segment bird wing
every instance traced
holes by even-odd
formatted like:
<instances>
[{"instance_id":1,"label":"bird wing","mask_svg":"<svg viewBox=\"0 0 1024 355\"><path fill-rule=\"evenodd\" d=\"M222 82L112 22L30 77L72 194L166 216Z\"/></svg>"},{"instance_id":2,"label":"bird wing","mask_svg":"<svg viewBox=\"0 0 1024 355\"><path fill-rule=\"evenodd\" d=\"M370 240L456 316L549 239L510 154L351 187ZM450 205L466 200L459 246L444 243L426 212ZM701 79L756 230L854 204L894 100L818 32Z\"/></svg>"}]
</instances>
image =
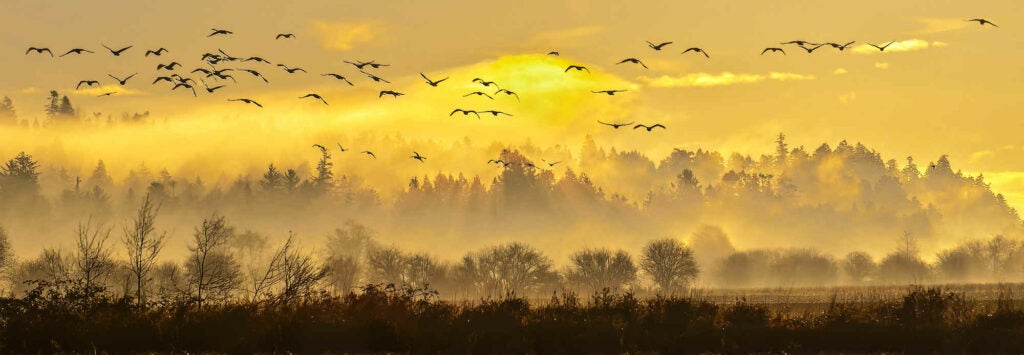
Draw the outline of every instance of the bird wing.
<instances>
[{"instance_id":1,"label":"bird wing","mask_svg":"<svg viewBox=\"0 0 1024 355\"><path fill-rule=\"evenodd\" d=\"M660 124L656 124L652 126L651 127L651 128L655 128L660 127L664 129L667 128L664 125Z\"/></svg>"},{"instance_id":2,"label":"bird wing","mask_svg":"<svg viewBox=\"0 0 1024 355\"><path fill-rule=\"evenodd\" d=\"M642 127L646 129L648 127L641 124L637 124L633 129L637 129Z\"/></svg>"},{"instance_id":3,"label":"bird wing","mask_svg":"<svg viewBox=\"0 0 1024 355\"><path fill-rule=\"evenodd\" d=\"M762 55L769 51L769 48L765 48L761 53L761 55Z\"/></svg>"}]
</instances>

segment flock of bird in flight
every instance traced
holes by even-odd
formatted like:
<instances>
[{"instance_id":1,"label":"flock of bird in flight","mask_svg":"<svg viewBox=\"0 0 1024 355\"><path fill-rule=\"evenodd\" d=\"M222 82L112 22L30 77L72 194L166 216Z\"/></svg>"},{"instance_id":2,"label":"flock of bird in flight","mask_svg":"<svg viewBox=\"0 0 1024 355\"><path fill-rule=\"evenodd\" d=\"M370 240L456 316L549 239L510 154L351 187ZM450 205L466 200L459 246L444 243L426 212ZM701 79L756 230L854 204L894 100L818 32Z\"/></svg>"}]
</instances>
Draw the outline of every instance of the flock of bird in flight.
<instances>
[{"instance_id":1,"label":"flock of bird in flight","mask_svg":"<svg viewBox=\"0 0 1024 355\"><path fill-rule=\"evenodd\" d=\"M204 79L209 79L220 82L229 79L237 85L237 80L229 72L241 72L261 80L265 83L270 83L259 71L249 68L217 68L223 63L241 63L254 62L270 65L274 64L260 56L235 57L218 48L217 53L208 52L201 55L201 59L209 68L199 67L188 73L205 75L199 81L207 94L213 94L227 85L209 86ZM485 97L494 101L496 96L502 95L514 97L518 103L521 97L514 91L500 87L498 83L475 77L472 82L481 85L481 91L476 91L463 95L463 97ZM157 76L151 85L166 82L172 85L171 91L181 88L190 90L196 97L198 84L194 79L176 73L164 76ZM856 42L838 43L833 42L817 43L800 40L779 43L783 45L794 45L810 54L827 45L842 52ZM351 65L373 82L390 84L391 82L365 70L365 68L377 69L391 65L368 61L347 61L343 61ZM629 126L651 132L657 128L666 129L664 125L659 123L649 124L604 122L598 119L597 123L617 129ZM464 116L475 115L479 120L482 114L497 117L514 115L502 111L494 110L471 110L456 108L448 116L459 114ZM487 162L506 168L512 165L520 164L530 168L537 167L532 163L507 162L500 159L492 159ZM174 71L183 66L179 62L173 61L167 64L159 63L155 71ZM111 55L119 57L134 46L130 45L116 49L101 44ZM50 47L28 47L25 53L48 54L55 57ZM355 86L346 76L335 73L324 73L319 75L344 82L350 86ZM121 78L108 73L107 75L123 87L139 73L134 73ZM275 65L289 74L300 72L309 74L302 68L279 63ZM711 59L710 53L699 47L689 47L680 54L693 53ZM73 48L58 56L92 54L96 52L83 48ZM240 102L262 108L262 104L250 98L229 98L228 102ZM566 67L564 71L567 75L571 71L591 73L586 66L573 64ZM646 42L651 50L660 51L674 43L670 41L658 43ZM616 65L630 63L649 69L640 59L630 57L619 61ZM437 87L450 77L434 80L420 72L427 85ZM604 94L609 96L628 91L624 89L590 90L595 94ZM230 30L213 28L207 37L234 35ZM80 80L75 87L77 91L83 86L101 86L99 80ZM317 93L308 93L298 99L314 99L328 106L326 99ZM159 57L169 51L162 47L154 50L147 50L143 56ZM391 90L379 90L378 97L390 96L397 98L406 94ZM760 54L779 53L787 55L782 47L765 47ZM995 23L982 18L974 18L963 21L998 27ZM293 33L278 33L274 40L297 38ZM871 43L867 44L883 52L894 42L878 45ZM427 158L416 151L410 158L424 163ZM319 144L313 144L322 154L327 154L327 148ZM369 150L360 152L376 160L376 155ZM97 95L103 97L114 95L116 90ZM490 94L482 90L491 87L498 90ZM341 152L349 151L339 143L338 147ZM546 162L551 168L561 162ZM558 56L560 52L552 51L547 55Z\"/></svg>"}]
</instances>

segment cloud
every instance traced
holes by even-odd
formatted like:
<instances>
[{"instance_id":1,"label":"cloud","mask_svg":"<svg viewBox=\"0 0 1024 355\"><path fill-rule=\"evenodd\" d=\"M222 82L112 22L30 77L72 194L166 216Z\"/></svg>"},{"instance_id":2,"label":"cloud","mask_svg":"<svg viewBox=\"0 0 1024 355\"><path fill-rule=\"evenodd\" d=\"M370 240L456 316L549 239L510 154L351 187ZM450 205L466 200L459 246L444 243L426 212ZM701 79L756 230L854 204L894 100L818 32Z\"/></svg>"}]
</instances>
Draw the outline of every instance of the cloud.
<instances>
[{"instance_id":1,"label":"cloud","mask_svg":"<svg viewBox=\"0 0 1024 355\"><path fill-rule=\"evenodd\" d=\"M931 42L919 39L908 39L910 40L896 41L892 42L883 52L872 46L867 44L862 44L853 48L852 51L858 54L875 54L895 52L909 52L923 50L932 47L945 47L947 44L943 42Z\"/></svg>"},{"instance_id":2,"label":"cloud","mask_svg":"<svg viewBox=\"0 0 1024 355\"><path fill-rule=\"evenodd\" d=\"M316 34L319 39L322 46L328 49L344 51L353 49L358 44L374 41L383 29L379 23L370 21L356 22L337 22L313 21L312 25Z\"/></svg>"},{"instance_id":3,"label":"cloud","mask_svg":"<svg viewBox=\"0 0 1024 355\"><path fill-rule=\"evenodd\" d=\"M963 20L964 19L940 18L919 18L915 20L925 27L913 33L916 34L931 34L950 31L958 30L966 28L970 23Z\"/></svg>"},{"instance_id":4,"label":"cloud","mask_svg":"<svg viewBox=\"0 0 1024 355\"><path fill-rule=\"evenodd\" d=\"M702 73L691 73L684 76L674 77L666 75L654 78L644 76L638 79L652 87L660 87L664 88L673 87L706 87L725 86L737 84L744 84L755 83L767 80L785 81L794 80L813 80L815 76L794 73L772 72L766 75L725 72L718 74Z\"/></svg>"},{"instance_id":5,"label":"cloud","mask_svg":"<svg viewBox=\"0 0 1024 355\"><path fill-rule=\"evenodd\" d=\"M595 36L604 32L606 28L599 26L584 26L572 28L541 32L535 35L529 42L536 46L553 46L557 45L563 47L567 44L578 44L581 40Z\"/></svg>"},{"instance_id":6,"label":"cloud","mask_svg":"<svg viewBox=\"0 0 1024 355\"><path fill-rule=\"evenodd\" d=\"M111 92L115 92L117 96L142 95L146 94L145 92L131 89L116 85L104 85L99 87L90 87L79 90L70 91L71 95L82 96L96 96Z\"/></svg>"},{"instance_id":7,"label":"cloud","mask_svg":"<svg viewBox=\"0 0 1024 355\"><path fill-rule=\"evenodd\" d=\"M874 64L875 68L882 69L888 69L889 67L889 63L885 62L877 62Z\"/></svg>"},{"instance_id":8,"label":"cloud","mask_svg":"<svg viewBox=\"0 0 1024 355\"><path fill-rule=\"evenodd\" d=\"M843 75L848 73L848 71L844 68L838 68L833 71L834 76L835 75Z\"/></svg>"}]
</instances>

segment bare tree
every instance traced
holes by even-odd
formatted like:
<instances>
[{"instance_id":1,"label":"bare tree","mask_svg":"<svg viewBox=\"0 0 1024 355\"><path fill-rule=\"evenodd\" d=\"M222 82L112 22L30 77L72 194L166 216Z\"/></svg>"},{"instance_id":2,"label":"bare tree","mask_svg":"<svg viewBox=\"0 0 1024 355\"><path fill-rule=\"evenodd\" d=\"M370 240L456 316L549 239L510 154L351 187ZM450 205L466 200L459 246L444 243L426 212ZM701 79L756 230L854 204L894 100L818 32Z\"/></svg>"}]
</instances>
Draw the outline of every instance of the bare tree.
<instances>
[{"instance_id":1,"label":"bare tree","mask_svg":"<svg viewBox=\"0 0 1024 355\"><path fill-rule=\"evenodd\" d=\"M845 256L842 262L842 268L848 277L855 283L860 283L864 282L876 272L878 267L871 256L864 252L851 252Z\"/></svg>"},{"instance_id":2,"label":"bare tree","mask_svg":"<svg viewBox=\"0 0 1024 355\"><path fill-rule=\"evenodd\" d=\"M357 258L345 255L338 255L327 258L326 267L328 271L325 281L337 292L344 294L350 292L357 284L361 268Z\"/></svg>"},{"instance_id":3,"label":"bare tree","mask_svg":"<svg viewBox=\"0 0 1024 355\"><path fill-rule=\"evenodd\" d=\"M637 268L629 254L621 249L613 254L609 249L586 249L571 255L571 264L565 275L569 282L590 292L600 291L606 288L615 291L620 290L636 280Z\"/></svg>"},{"instance_id":4,"label":"bare tree","mask_svg":"<svg viewBox=\"0 0 1024 355\"><path fill-rule=\"evenodd\" d=\"M157 257L163 248L167 237L166 233L156 234L154 225L160 206L154 206L148 193L144 198L140 207L131 223L123 227L124 234L121 241L125 247L128 260L127 269L135 281L135 297L138 305L143 305L145 301L145 285L150 279L149 275L155 264Z\"/></svg>"},{"instance_id":5,"label":"bare tree","mask_svg":"<svg viewBox=\"0 0 1024 355\"><path fill-rule=\"evenodd\" d=\"M641 268L646 272L659 287L662 292L673 293L687 286L699 274L699 269L694 258L692 250L674 239L662 239L649 242L644 249L640 264Z\"/></svg>"},{"instance_id":6,"label":"bare tree","mask_svg":"<svg viewBox=\"0 0 1024 355\"><path fill-rule=\"evenodd\" d=\"M218 300L227 298L232 290L240 283L240 268L233 255L226 250L226 245L234 233L232 227L227 226L225 217L214 215L204 220L201 225L195 229L193 243L189 247L190 254L186 267L189 277L189 289L194 295L200 309L207 300Z\"/></svg>"},{"instance_id":7,"label":"bare tree","mask_svg":"<svg viewBox=\"0 0 1024 355\"><path fill-rule=\"evenodd\" d=\"M516 242L497 246L466 256L456 271L465 282L471 282L483 296L506 296L516 294L523 295L537 292L544 286L554 284L558 278L557 274L552 270L551 260L532 247Z\"/></svg>"},{"instance_id":8,"label":"bare tree","mask_svg":"<svg viewBox=\"0 0 1024 355\"><path fill-rule=\"evenodd\" d=\"M404 277L408 262L407 258L399 249L392 247L386 248L375 248L369 251L367 255L367 261L372 281L398 285L406 283Z\"/></svg>"},{"instance_id":9,"label":"bare tree","mask_svg":"<svg viewBox=\"0 0 1024 355\"><path fill-rule=\"evenodd\" d=\"M282 277L281 277L283 289L280 297L282 302L288 302L299 297L306 297L313 293L317 284L327 276L328 272L327 268L317 264L310 255L302 253L293 245L293 236L289 236L289 238L281 250L283 255L281 262Z\"/></svg>"},{"instance_id":10,"label":"bare tree","mask_svg":"<svg viewBox=\"0 0 1024 355\"><path fill-rule=\"evenodd\" d=\"M111 230L102 230L102 226L98 225L93 229L90 222L78 224L76 234L75 277L81 281L86 290L90 290L105 282L114 269L116 264L111 256L111 252L106 246L106 242L109 238Z\"/></svg>"}]
</instances>

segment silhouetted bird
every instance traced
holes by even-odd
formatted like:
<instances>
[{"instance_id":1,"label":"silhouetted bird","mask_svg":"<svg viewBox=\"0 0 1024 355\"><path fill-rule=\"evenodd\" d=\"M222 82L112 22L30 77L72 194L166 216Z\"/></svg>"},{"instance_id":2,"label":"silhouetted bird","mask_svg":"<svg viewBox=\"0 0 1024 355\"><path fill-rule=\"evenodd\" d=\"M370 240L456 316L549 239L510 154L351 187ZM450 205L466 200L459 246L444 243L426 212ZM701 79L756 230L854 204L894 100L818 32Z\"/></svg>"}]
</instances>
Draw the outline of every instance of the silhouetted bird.
<instances>
[{"instance_id":1,"label":"silhouetted bird","mask_svg":"<svg viewBox=\"0 0 1024 355\"><path fill-rule=\"evenodd\" d=\"M493 110L489 110L487 111L479 111L479 113L487 114L487 113L491 114L495 117L500 116L498 115L514 116L511 114L500 111Z\"/></svg>"},{"instance_id":2,"label":"silhouetted bird","mask_svg":"<svg viewBox=\"0 0 1024 355\"><path fill-rule=\"evenodd\" d=\"M185 77L183 77L177 74L172 74L171 77L176 79L178 82L185 83L191 82L193 85L197 83L193 80L193 79Z\"/></svg>"},{"instance_id":3,"label":"silhouetted bird","mask_svg":"<svg viewBox=\"0 0 1024 355\"><path fill-rule=\"evenodd\" d=\"M475 78L471 81L473 82L477 82L486 87L492 86L492 85L500 90L500 86L497 85L496 82L492 81L487 81L480 78Z\"/></svg>"},{"instance_id":4,"label":"silhouetted bird","mask_svg":"<svg viewBox=\"0 0 1024 355\"><path fill-rule=\"evenodd\" d=\"M376 63L373 61L371 61L365 64L369 65L372 68L377 69L384 66L390 66L390 64L384 64Z\"/></svg>"},{"instance_id":5,"label":"silhouetted bird","mask_svg":"<svg viewBox=\"0 0 1024 355\"><path fill-rule=\"evenodd\" d=\"M457 113L461 113L465 116L468 116L468 114L472 114L476 115L479 120L480 116L478 112L474 110L473 110L456 109L451 112L449 116L452 116Z\"/></svg>"},{"instance_id":6,"label":"silhouetted bird","mask_svg":"<svg viewBox=\"0 0 1024 355\"><path fill-rule=\"evenodd\" d=\"M661 124L656 124L649 126L641 124L637 124L634 128L634 129L643 128L647 130L649 132L656 128L660 128L664 129L667 128L663 125Z\"/></svg>"},{"instance_id":7,"label":"silhouetted bird","mask_svg":"<svg viewBox=\"0 0 1024 355\"><path fill-rule=\"evenodd\" d=\"M381 90L379 94L379 98L383 96L384 95L390 95L396 98L404 95L406 95L402 93L389 90Z\"/></svg>"},{"instance_id":8,"label":"silhouetted bird","mask_svg":"<svg viewBox=\"0 0 1024 355\"><path fill-rule=\"evenodd\" d=\"M168 50L162 47L156 50L147 50L145 54L146 58L150 55L160 56L165 52Z\"/></svg>"},{"instance_id":9,"label":"silhouetted bird","mask_svg":"<svg viewBox=\"0 0 1024 355\"><path fill-rule=\"evenodd\" d=\"M265 59L261 57L253 56L255 57L250 57L241 61L245 62L254 61L263 63L268 64L272 64L272 63Z\"/></svg>"},{"instance_id":10,"label":"silhouetted bird","mask_svg":"<svg viewBox=\"0 0 1024 355\"><path fill-rule=\"evenodd\" d=\"M556 51L550 51L552 52L548 52L547 55L558 56L560 55L560 53Z\"/></svg>"},{"instance_id":11,"label":"silhouetted bird","mask_svg":"<svg viewBox=\"0 0 1024 355\"><path fill-rule=\"evenodd\" d=\"M341 80L345 82L350 86L354 86L352 82L351 82L344 76L337 74L331 73L327 73L325 74L321 74L321 76L329 76L335 78L333 79Z\"/></svg>"},{"instance_id":12,"label":"silhouetted bird","mask_svg":"<svg viewBox=\"0 0 1024 355\"><path fill-rule=\"evenodd\" d=\"M283 64L276 65L282 68L287 72L290 74L294 74L295 72L300 71L304 73L308 72L299 67L294 68L290 68Z\"/></svg>"},{"instance_id":13,"label":"silhouetted bird","mask_svg":"<svg viewBox=\"0 0 1024 355\"><path fill-rule=\"evenodd\" d=\"M219 52L224 56L220 58L222 59L221 60L231 61L235 61L240 59L240 58L232 56L228 54L221 49L218 49L218 53Z\"/></svg>"},{"instance_id":14,"label":"silhouetted bird","mask_svg":"<svg viewBox=\"0 0 1024 355\"><path fill-rule=\"evenodd\" d=\"M761 53L761 55L765 54L767 52L780 52L785 55L786 55L785 51L783 49L775 47L767 47L769 48L765 48Z\"/></svg>"},{"instance_id":15,"label":"silhouetted bird","mask_svg":"<svg viewBox=\"0 0 1024 355\"><path fill-rule=\"evenodd\" d=\"M204 68L197 68L190 72L191 73L201 72L207 76L210 76L212 73L212 71Z\"/></svg>"},{"instance_id":16,"label":"silhouetted bird","mask_svg":"<svg viewBox=\"0 0 1024 355\"><path fill-rule=\"evenodd\" d=\"M201 81L204 86L205 90L209 93L213 93L217 90L222 88L226 86L223 85L217 86L211 88L204 82L206 81L201 80Z\"/></svg>"},{"instance_id":17,"label":"silhouetted bird","mask_svg":"<svg viewBox=\"0 0 1024 355\"><path fill-rule=\"evenodd\" d=\"M370 151L363 151L360 153L369 155L371 158L376 159L376 157L374 153Z\"/></svg>"},{"instance_id":18,"label":"silhouetted bird","mask_svg":"<svg viewBox=\"0 0 1024 355\"><path fill-rule=\"evenodd\" d=\"M158 70L165 69L169 71L173 71L176 67L180 67L181 65L180 63L176 62L171 62L171 63L164 65L166 64L158 64L157 69Z\"/></svg>"},{"instance_id":19,"label":"silhouetted bird","mask_svg":"<svg viewBox=\"0 0 1024 355\"><path fill-rule=\"evenodd\" d=\"M180 87L183 87L191 90L195 98L197 95L196 91L193 85L191 85L184 81L181 81L177 83L172 87L172 91L175 90Z\"/></svg>"},{"instance_id":20,"label":"silhouetted bird","mask_svg":"<svg viewBox=\"0 0 1024 355\"><path fill-rule=\"evenodd\" d=\"M779 44L794 44L800 46L810 45L814 46L819 44L801 40L796 40L794 41L784 42Z\"/></svg>"},{"instance_id":21,"label":"silhouetted bird","mask_svg":"<svg viewBox=\"0 0 1024 355\"><path fill-rule=\"evenodd\" d=\"M303 96L299 97L300 99L307 98L312 98L316 99L320 101L326 105L328 105L328 103L319 95L314 93L310 93Z\"/></svg>"},{"instance_id":22,"label":"silhouetted bird","mask_svg":"<svg viewBox=\"0 0 1024 355\"><path fill-rule=\"evenodd\" d=\"M493 100L493 97L485 93L478 91L477 91L462 96L465 97L466 97L474 95L479 96L483 96Z\"/></svg>"},{"instance_id":23,"label":"silhouetted bird","mask_svg":"<svg viewBox=\"0 0 1024 355\"><path fill-rule=\"evenodd\" d=\"M262 79L265 83L268 83L268 80L264 77L258 71L249 69L242 69L240 68L239 70L246 72L254 76L255 77Z\"/></svg>"},{"instance_id":24,"label":"silhouetted bird","mask_svg":"<svg viewBox=\"0 0 1024 355\"><path fill-rule=\"evenodd\" d=\"M832 46L832 47L841 50L839 51L843 51L849 46L856 42L857 41L851 41L845 44L841 44L830 42L825 44Z\"/></svg>"},{"instance_id":25,"label":"silhouetted bird","mask_svg":"<svg viewBox=\"0 0 1024 355\"><path fill-rule=\"evenodd\" d=\"M517 102L521 100L520 99L518 94L512 91L505 89L498 89L500 90L496 91L494 95L496 96L499 94L503 93L507 95L515 96L515 97L517 100Z\"/></svg>"},{"instance_id":26,"label":"silhouetted bird","mask_svg":"<svg viewBox=\"0 0 1024 355\"><path fill-rule=\"evenodd\" d=\"M240 98L238 99L228 99L228 101L235 101L242 102L248 104L252 104L261 108L264 107L257 102L253 100L245 98Z\"/></svg>"},{"instance_id":27,"label":"silhouetted bird","mask_svg":"<svg viewBox=\"0 0 1024 355\"><path fill-rule=\"evenodd\" d=\"M384 79L375 75L368 73L364 71L360 70L361 74L362 73L375 82L378 82L391 83L391 82Z\"/></svg>"},{"instance_id":28,"label":"silhouetted bird","mask_svg":"<svg viewBox=\"0 0 1024 355\"><path fill-rule=\"evenodd\" d=\"M108 74L108 76L114 79L119 82L119 84L123 86L126 85L126 82L137 74L138 73L135 73L123 79L120 79L112 75Z\"/></svg>"},{"instance_id":29,"label":"silhouetted bird","mask_svg":"<svg viewBox=\"0 0 1024 355\"><path fill-rule=\"evenodd\" d=\"M884 50L892 44L895 42L890 42L882 46L880 46L870 43L866 43L869 45L876 48L877 49L884 52Z\"/></svg>"},{"instance_id":30,"label":"silhouetted bird","mask_svg":"<svg viewBox=\"0 0 1024 355\"><path fill-rule=\"evenodd\" d=\"M367 62L358 62L360 61L353 62L347 61L343 61L356 67L357 69L362 70L364 67L369 65L371 63Z\"/></svg>"},{"instance_id":31,"label":"silhouetted bird","mask_svg":"<svg viewBox=\"0 0 1024 355\"><path fill-rule=\"evenodd\" d=\"M155 79L152 83L152 84L156 84L158 82L162 81L166 81L173 84L174 82L174 80L170 77L165 76L161 76L156 78Z\"/></svg>"},{"instance_id":32,"label":"silhouetted bird","mask_svg":"<svg viewBox=\"0 0 1024 355\"><path fill-rule=\"evenodd\" d=\"M672 42L665 42L658 44L657 45L649 41L647 41L648 46L653 49L659 51L664 47L668 45L674 43Z\"/></svg>"},{"instance_id":33,"label":"silhouetted bird","mask_svg":"<svg viewBox=\"0 0 1024 355\"><path fill-rule=\"evenodd\" d=\"M99 86L99 82L94 80L81 80L76 86L76 90L77 90L84 84L88 86Z\"/></svg>"},{"instance_id":34,"label":"silhouetted bird","mask_svg":"<svg viewBox=\"0 0 1024 355\"><path fill-rule=\"evenodd\" d=\"M980 18L977 18L973 19L969 19L964 21L971 22L978 22L980 26L983 26L987 24L996 27L1000 27L995 24L985 19Z\"/></svg>"},{"instance_id":35,"label":"silhouetted bird","mask_svg":"<svg viewBox=\"0 0 1024 355\"><path fill-rule=\"evenodd\" d=\"M414 151L414 154L411 158L419 161L424 164L426 157L421 156L419 153Z\"/></svg>"},{"instance_id":36,"label":"silhouetted bird","mask_svg":"<svg viewBox=\"0 0 1024 355\"><path fill-rule=\"evenodd\" d=\"M824 44L820 44L816 46L809 48L803 46L799 46L799 48L803 49L808 52L807 53L811 54L814 50L816 50L821 47L825 45Z\"/></svg>"},{"instance_id":37,"label":"silhouetted bird","mask_svg":"<svg viewBox=\"0 0 1024 355\"><path fill-rule=\"evenodd\" d=\"M601 124L613 127L615 129L617 129L624 126L628 126L633 124L636 122L624 123L606 123L599 120L597 122Z\"/></svg>"},{"instance_id":38,"label":"silhouetted bird","mask_svg":"<svg viewBox=\"0 0 1024 355\"><path fill-rule=\"evenodd\" d=\"M621 92L625 92L628 90L622 89L620 90L611 90L591 91L592 93L601 94L606 94L610 96L614 96L617 93Z\"/></svg>"},{"instance_id":39,"label":"silhouetted bird","mask_svg":"<svg viewBox=\"0 0 1024 355\"><path fill-rule=\"evenodd\" d=\"M214 28L210 30L214 31L207 36L207 37L211 37L217 35L229 35L234 33L228 30L223 30Z\"/></svg>"},{"instance_id":40,"label":"silhouetted bird","mask_svg":"<svg viewBox=\"0 0 1024 355\"><path fill-rule=\"evenodd\" d=\"M615 64L632 63L641 65L643 68L648 69L648 67L640 60L636 58L627 58Z\"/></svg>"},{"instance_id":41,"label":"silhouetted bird","mask_svg":"<svg viewBox=\"0 0 1024 355\"><path fill-rule=\"evenodd\" d=\"M340 143L336 143L340 151L341 152L345 152L349 150L350 149L345 149Z\"/></svg>"},{"instance_id":42,"label":"silhouetted bird","mask_svg":"<svg viewBox=\"0 0 1024 355\"><path fill-rule=\"evenodd\" d=\"M96 96L99 97L103 97L110 96L117 93L118 92L107 92Z\"/></svg>"},{"instance_id":43,"label":"silhouetted bird","mask_svg":"<svg viewBox=\"0 0 1024 355\"><path fill-rule=\"evenodd\" d=\"M542 159L542 161L543 161L549 165L549 167L553 167L558 164L562 162L561 161L551 162L547 162L546 160Z\"/></svg>"},{"instance_id":44,"label":"silhouetted bird","mask_svg":"<svg viewBox=\"0 0 1024 355\"><path fill-rule=\"evenodd\" d=\"M295 38L295 35L290 33L281 33L283 34L278 34L275 36L275 40L286 38L286 39Z\"/></svg>"},{"instance_id":45,"label":"silhouetted bird","mask_svg":"<svg viewBox=\"0 0 1024 355\"><path fill-rule=\"evenodd\" d=\"M433 87L436 87L442 82L449 79L449 77L446 77L442 79L435 81L434 81L427 77L422 73L419 74L425 79L427 84Z\"/></svg>"},{"instance_id":46,"label":"silhouetted bird","mask_svg":"<svg viewBox=\"0 0 1024 355\"><path fill-rule=\"evenodd\" d=\"M92 54L93 52L85 49L79 48L74 48L59 56L59 57L63 57L73 53L76 54L80 55L84 52Z\"/></svg>"},{"instance_id":47,"label":"silhouetted bird","mask_svg":"<svg viewBox=\"0 0 1024 355\"><path fill-rule=\"evenodd\" d=\"M708 53L702 49L698 47L692 47L683 51L681 54L685 54L692 51L693 52L702 54L707 58L709 59L710 57Z\"/></svg>"},{"instance_id":48,"label":"silhouetted bird","mask_svg":"<svg viewBox=\"0 0 1024 355\"><path fill-rule=\"evenodd\" d=\"M564 72L568 72L570 70L574 69L578 71L585 71L589 73L590 73L590 71L587 67L583 66L575 65L569 65L565 70Z\"/></svg>"},{"instance_id":49,"label":"silhouetted bird","mask_svg":"<svg viewBox=\"0 0 1024 355\"><path fill-rule=\"evenodd\" d=\"M109 51L110 51L112 55L116 56L120 56L123 52L133 47L134 46L129 46L116 50L113 49L109 47L104 44L100 44Z\"/></svg>"},{"instance_id":50,"label":"silhouetted bird","mask_svg":"<svg viewBox=\"0 0 1024 355\"><path fill-rule=\"evenodd\" d=\"M44 52L48 53L52 58L54 56L52 52L49 48L43 48L31 47L27 49L25 53L26 55L33 51L34 51L38 54L42 54Z\"/></svg>"}]
</instances>

